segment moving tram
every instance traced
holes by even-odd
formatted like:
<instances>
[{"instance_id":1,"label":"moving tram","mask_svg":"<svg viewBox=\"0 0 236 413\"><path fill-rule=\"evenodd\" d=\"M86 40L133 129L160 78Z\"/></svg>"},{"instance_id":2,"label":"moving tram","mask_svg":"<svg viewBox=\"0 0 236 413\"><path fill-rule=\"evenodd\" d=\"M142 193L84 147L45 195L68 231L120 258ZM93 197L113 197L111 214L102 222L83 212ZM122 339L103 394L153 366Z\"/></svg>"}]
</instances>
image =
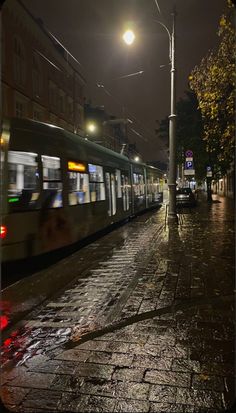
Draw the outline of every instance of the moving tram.
<instances>
[{"instance_id":1,"label":"moving tram","mask_svg":"<svg viewBox=\"0 0 236 413\"><path fill-rule=\"evenodd\" d=\"M2 261L12 261L38 255L68 246L112 224L126 219L146 209L160 205L163 199L162 180L162 172L156 168L131 161L125 156L93 143L77 135L55 126L31 120L18 118L4 121L2 129L1 142L1 227Z\"/></svg>"}]
</instances>

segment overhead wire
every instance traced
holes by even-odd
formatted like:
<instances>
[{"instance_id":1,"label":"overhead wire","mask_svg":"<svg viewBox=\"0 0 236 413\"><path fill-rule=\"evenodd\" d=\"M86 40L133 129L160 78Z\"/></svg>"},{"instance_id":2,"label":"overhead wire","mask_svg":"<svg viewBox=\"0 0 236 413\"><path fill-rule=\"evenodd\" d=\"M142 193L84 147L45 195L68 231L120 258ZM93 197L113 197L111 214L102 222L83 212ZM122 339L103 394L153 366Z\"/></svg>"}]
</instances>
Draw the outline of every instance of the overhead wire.
<instances>
[{"instance_id":1,"label":"overhead wire","mask_svg":"<svg viewBox=\"0 0 236 413\"><path fill-rule=\"evenodd\" d=\"M44 28L51 38L60 45L66 53L67 55L67 63L68 61L68 56L70 56L79 66L85 70L85 68L83 64L79 62L59 40L44 24ZM118 101L104 86L104 85L101 86L101 83L95 82L95 85L98 87L102 87L105 93L110 97L115 100L118 105L120 105L123 110L128 108L123 103ZM146 125L142 124L134 115L127 111L125 112L133 118L134 118L136 122L135 123L140 125L142 129L147 131L149 136L153 134L153 131L150 135L150 132L146 126ZM138 137L148 143L148 139L138 132L133 128L129 128L131 129L133 133L135 133ZM37 53L40 55L45 59L58 70L61 70L41 53L37 50ZM129 75L125 75L118 78L124 78L140 74L144 73L142 72L144 71L139 71L137 72ZM155 1L155 2L160 13L160 9L158 4L156 0ZM94 84L94 81L90 80L92 81L90 82ZM160 149L161 151L165 151L164 149Z\"/></svg>"},{"instance_id":2,"label":"overhead wire","mask_svg":"<svg viewBox=\"0 0 236 413\"><path fill-rule=\"evenodd\" d=\"M160 15L162 16L161 9L160 8L157 0L154 0L157 8Z\"/></svg>"}]
</instances>

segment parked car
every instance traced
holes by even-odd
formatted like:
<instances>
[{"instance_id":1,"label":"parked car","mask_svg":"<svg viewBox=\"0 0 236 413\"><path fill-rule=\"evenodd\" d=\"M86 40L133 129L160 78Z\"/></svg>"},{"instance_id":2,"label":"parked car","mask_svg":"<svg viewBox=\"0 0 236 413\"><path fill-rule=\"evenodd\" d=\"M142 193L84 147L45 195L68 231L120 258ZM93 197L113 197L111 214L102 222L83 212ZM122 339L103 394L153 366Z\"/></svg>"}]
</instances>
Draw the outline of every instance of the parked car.
<instances>
[{"instance_id":1,"label":"parked car","mask_svg":"<svg viewBox=\"0 0 236 413\"><path fill-rule=\"evenodd\" d=\"M176 193L176 205L179 206L183 205L186 206L195 206L196 204L196 200L195 196L192 191L191 188L177 188Z\"/></svg>"}]
</instances>

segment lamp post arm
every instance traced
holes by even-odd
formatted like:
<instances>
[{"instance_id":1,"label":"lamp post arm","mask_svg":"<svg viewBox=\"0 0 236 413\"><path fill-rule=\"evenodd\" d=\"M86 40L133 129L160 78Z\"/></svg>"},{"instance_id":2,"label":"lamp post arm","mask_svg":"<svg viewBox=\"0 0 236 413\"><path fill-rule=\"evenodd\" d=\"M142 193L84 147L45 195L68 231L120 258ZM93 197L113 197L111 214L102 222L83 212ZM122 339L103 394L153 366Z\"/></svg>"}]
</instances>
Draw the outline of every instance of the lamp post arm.
<instances>
[{"instance_id":1,"label":"lamp post arm","mask_svg":"<svg viewBox=\"0 0 236 413\"><path fill-rule=\"evenodd\" d=\"M158 20L154 20L154 21L162 26L166 31L168 35L169 41L169 57L171 63L172 60L172 39L173 33L172 36L169 30L165 24Z\"/></svg>"}]
</instances>

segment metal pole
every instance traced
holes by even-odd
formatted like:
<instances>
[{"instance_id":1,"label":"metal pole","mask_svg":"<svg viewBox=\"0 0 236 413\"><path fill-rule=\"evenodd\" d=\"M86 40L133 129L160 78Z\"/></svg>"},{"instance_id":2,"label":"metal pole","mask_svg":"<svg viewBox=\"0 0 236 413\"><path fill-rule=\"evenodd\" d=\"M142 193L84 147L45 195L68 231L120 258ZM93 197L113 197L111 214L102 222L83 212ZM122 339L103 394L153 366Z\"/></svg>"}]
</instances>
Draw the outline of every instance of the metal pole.
<instances>
[{"instance_id":1,"label":"metal pole","mask_svg":"<svg viewBox=\"0 0 236 413\"><path fill-rule=\"evenodd\" d=\"M169 118L169 178L168 180L169 196L168 223L178 223L178 218L176 212L176 112L176 80L175 57L175 19L176 13L174 9L173 14L173 23L172 30L170 47L171 65L171 111Z\"/></svg>"}]
</instances>

